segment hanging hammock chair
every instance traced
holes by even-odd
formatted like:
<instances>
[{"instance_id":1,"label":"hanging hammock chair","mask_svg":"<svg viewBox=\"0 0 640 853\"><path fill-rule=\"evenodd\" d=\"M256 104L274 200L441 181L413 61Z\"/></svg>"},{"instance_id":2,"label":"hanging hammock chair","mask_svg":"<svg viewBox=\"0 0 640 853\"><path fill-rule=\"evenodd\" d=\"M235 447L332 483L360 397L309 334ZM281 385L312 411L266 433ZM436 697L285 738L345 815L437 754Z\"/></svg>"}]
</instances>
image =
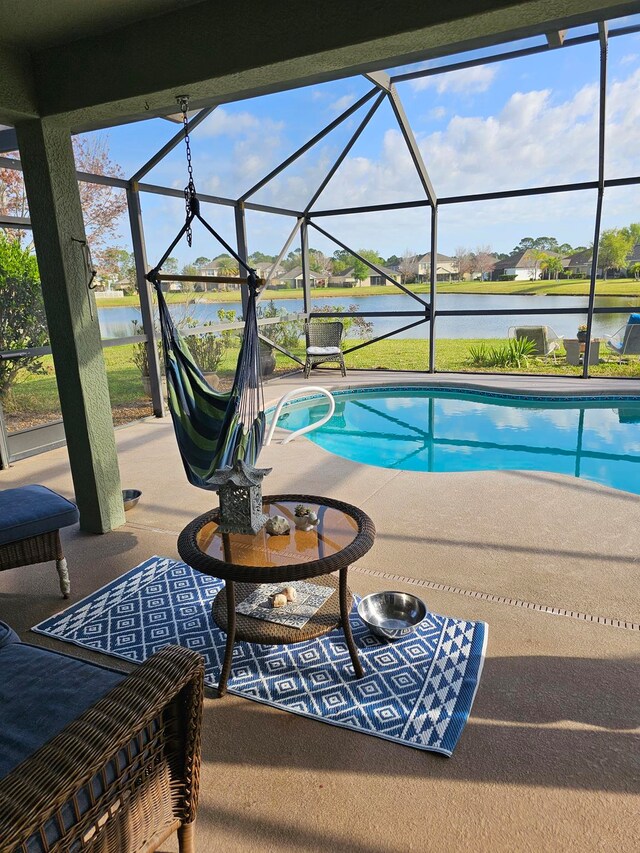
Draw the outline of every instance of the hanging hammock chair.
<instances>
[{"instance_id":1,"label":"hanging hammock chair","mask_svg":"<svg viewBox=\"0 0 640 853\"><path fill-rule=\"evenodd\" d=\"M255 466L263 441L265 422L256 309L256 299L261 283L256 274L202 217L191 170L186 114L183 109L190 178L185 194L187 214L184 225L158 264L146 277L156 290L167 383L168 403L180 452L188 480L197 487L213 490L218 489L209 482L216 471L241 461L248 465ZM247 273L248 300L244 320L244 332L232 388L229 392L217 392L208 384L171 316L161 287L162 281L176 280L176 276L161 273L162 266L184 235L191 246L191 226L194 219L198 220L220 243ZM245 282L240 277L223 276L208 279L212 281Z\"/></svg>"}]
</instances>

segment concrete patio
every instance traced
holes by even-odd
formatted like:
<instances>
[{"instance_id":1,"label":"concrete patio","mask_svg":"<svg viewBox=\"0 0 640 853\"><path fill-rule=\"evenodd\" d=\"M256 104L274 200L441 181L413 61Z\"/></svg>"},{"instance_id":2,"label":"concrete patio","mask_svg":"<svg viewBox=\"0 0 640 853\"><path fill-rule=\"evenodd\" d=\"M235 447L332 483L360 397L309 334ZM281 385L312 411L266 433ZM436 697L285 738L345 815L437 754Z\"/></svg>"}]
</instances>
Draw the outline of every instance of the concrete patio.
<instances>
[{"instance_id":1,"label":"concrete patio","mask_svg":"<svg viewBox=\"0 0 640 853\"><path fill-rule=\"evenodd\" d=\"M276 440L261 456L261 463L274 466L266 492L310 492L347 500L365 509L378 526L375 546L349 575L356 593L396 587L418 593L434 611L489 623L488 655L473 711L453 758L447 759L301 718L232 696L205 699L201 800L196 835L199 851L290 851L525 850L636 849L638 820L640 705L640 564L637 547L640 497L560 475L529 472L423 474L362 466L334 456L303 438L285 447ZM123 487L142 488L143 498L122 527L104 536L87 535L74 528L62 531L72 579L72 601L76 601L155 553L177 558L176 536L188 521L211 506L216 497L187 485L169 421L151 419L116 431ZM26 640L123 667L127 664L29 633L30 626L61 609L53 566L33 566L0 573L0 618L10 622ZM74 497L65 448L21 462L2 474L2 487L38 482ZM538 391L637 394L636 383L534 379L523 380ZM326 373L312 379L328 386L414 381L401 374L350 374L343 380ZM298 375L266 385L269 400L302 383ZM491 378L481 384L514 387L515 379ZM543 607L561 608L567 615L544 613Z\"/></svg>"}]
</instances>

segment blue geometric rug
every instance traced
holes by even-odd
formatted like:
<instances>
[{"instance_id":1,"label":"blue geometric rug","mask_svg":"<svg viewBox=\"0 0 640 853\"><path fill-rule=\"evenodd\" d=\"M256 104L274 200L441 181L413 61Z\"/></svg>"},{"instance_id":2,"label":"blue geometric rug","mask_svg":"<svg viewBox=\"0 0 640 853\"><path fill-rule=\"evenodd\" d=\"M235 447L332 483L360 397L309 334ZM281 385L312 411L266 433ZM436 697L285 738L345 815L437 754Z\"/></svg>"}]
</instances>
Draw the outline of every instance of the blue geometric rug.
<instances>
[{"instance_id":1,"label":"blue geometric rug","mask_svg":"<svg viewBox=\"0 0 640 853\"><path fill-rule=\"evenodd\" d=\"M456 619L430 613L418 630L406 639L390 644L382 643L369 633L354 607L350 621L366 677L354 680L353 669L342 631L338 629L317 640L286 646L268 646L236 642L228 691L297 714L425 750L451 755L470 713L482 669L487 637L487 624ZM224 655L226 636L211 619L211 604L223 582L190 569L186 564L161 557L153 557L78 603L34 627L33 631L139 663L167 644L179 644L197 651L205 657L207 686L216 687Z\"/></svg>"}]
</instances>

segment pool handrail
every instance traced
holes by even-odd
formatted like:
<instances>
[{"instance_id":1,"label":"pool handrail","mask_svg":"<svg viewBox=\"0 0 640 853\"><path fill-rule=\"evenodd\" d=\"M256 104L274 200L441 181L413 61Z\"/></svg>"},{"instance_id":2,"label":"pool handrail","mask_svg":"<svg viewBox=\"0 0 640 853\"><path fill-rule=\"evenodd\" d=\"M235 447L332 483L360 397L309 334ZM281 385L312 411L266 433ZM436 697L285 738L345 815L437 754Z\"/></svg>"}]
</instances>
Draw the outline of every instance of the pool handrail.
<instances>
[{"instance_id":1,"label":"pool handrail","mask_svg":"<svg viewBox=\"0 0 640 853\"><path fill-rule=\"evenodd\" d=\"M272 421L264 441L264 446L268 446L271 442L282 408L293 397L302 393L317 392L326 396L329 400L329 412L318 421L307 425L289 434L281 443L286 444L292 441L299 436L322 426L331 419L335 411L335 400L331 392L320 386L303 386L285 393L279 400L274 413Z\"/></svg>"}]
</instances>

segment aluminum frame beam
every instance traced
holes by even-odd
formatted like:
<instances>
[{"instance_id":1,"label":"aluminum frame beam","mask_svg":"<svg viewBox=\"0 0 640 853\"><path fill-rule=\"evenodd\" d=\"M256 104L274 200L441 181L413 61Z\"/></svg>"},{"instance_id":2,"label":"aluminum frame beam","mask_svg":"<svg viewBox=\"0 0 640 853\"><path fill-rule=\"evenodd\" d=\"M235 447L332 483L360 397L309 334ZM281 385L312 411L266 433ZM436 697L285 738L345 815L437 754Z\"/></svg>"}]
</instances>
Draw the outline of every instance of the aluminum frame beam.
<instances>
[{"instance_id":1,"label":"aluminum frame beam","mask_svg":"<svg viewBox=\"0 0 640 853\"><path fill-rule=\"evenodd\" d=\"M334 120L282 162L266 176L259 181L243 194L239 200L244 202L306 152L370 100L377 91L377 87L374 87L342 113Z\"/></svg>"},{"instance_id":2,"label":"aluminum frame beam","mask_svg":"<svg viewBox=\"0 0 640 853\"><path fill-rule=\"evenodd\" d=\"M598 191L595 220L592 262L590 281L585 348L583 360L583 378L589 378L591 339L595 301L600 234L605 186L605 154L606 132L606 108L608 51L607 24L602 22L599 26L600 56L599 116L598 135Z\"/></svg>"},{"instance_id":3,"label":"aluminum frame beam","mask_svg":"<svg viewBox=\"0 0 640 853\"><path fill-rule=\"evenodd\" d=\"M185 137L185 129L183 126L177 133L142 166L131 176L130 181L136 183L164 159ZM188 132L190 133L202 123L215 109L217 105L201 110L198 114L188 121Z\"/></svg>"},{"instance_id":4,"label":"aluminum frame beam","mask_svg":"<svg viewBox=\"0 0 640 853\"><path fill-rule=\"evenodd\" d=\"M407 117L401 99L395 87L392 83L388 91L389 100L403 136L424 191L432 207L437 204L437 196L412 129Z\"/></svg>"},{"instance_id":5,"label":"aluminum frame beam","mask_svg":"<svg viewBox=\"0 0 640 853\"><path fill-rule=\"evenodd\" d=\"M308 222L319 232L366 265L378 275L382 277L411 297L416 301L428 308L431 307L424 300L382 271L377 265L372 262L367 260L355 251L315 223L312 221Z\"/></svg>"},{"instance_id":6,"label":"aluminum frame beam","mask_svg":"<svg viewBox=\"0 0 640 853\"><path fill-rule=\"evenodd\" d=\"M135 262L137 287L139 296L143 327L146 338L145 344L149 371L149 381L154 415L159 418L165 416L165 408L162 387L160 361L158 351L150 284L145 277L149 268L146 253L141 207L139 193L136 189L130 188L127 192L127 202L129 219Z\"/></svg>"}]
</instances>

